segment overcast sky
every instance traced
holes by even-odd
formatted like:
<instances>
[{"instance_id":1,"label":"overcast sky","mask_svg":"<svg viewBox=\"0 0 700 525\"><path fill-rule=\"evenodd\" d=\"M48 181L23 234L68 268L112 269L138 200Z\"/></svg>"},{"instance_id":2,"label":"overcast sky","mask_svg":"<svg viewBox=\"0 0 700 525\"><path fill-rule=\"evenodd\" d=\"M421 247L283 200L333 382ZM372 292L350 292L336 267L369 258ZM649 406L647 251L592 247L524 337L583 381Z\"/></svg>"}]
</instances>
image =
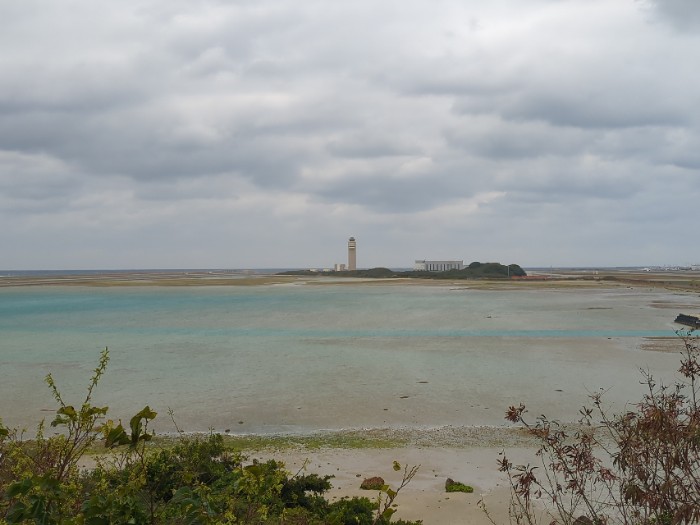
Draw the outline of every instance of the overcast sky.
<instances>
[{"instance_id":1,"label":"overcast sky","mask_svg":"<svg viewBox=\"0 0 700 525\"><path fill-rule=\"evenodd\" d=\"M347 237L357 237L358 266L410 267L417 258L518 263L524 266L595 266L700 263L700 2L696 0L119 0L0 0L0 269L325 267L346 260Z\"/></svg>"}]
</instances>

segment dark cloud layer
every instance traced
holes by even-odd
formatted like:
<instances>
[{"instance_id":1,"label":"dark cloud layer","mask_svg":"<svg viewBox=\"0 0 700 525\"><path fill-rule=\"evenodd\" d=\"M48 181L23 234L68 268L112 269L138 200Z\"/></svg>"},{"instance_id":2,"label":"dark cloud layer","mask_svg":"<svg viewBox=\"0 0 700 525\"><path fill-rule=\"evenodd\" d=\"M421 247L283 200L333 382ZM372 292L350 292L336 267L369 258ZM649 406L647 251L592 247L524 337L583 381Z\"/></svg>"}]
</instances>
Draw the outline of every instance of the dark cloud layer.
<instances>
[{"instance_id":1,"label":"dark cloud layer","mask_svg":"<svg viewBox=\"0 0 700 525\"><path fill-rule=\"evenodd\" d=\"M655 15L657 15L663 20L669 23L675 28L688 31L700 31L700 5L693 0L649 0L648 4L653 10Z\"/></svg>"},{"instance_id":2,"label":"dark cloud layer","mask_svg":"<svg viewBox=\"0 0 700 525\"><path fill-rule=\"evenodd\" d=\"M408 1L402 2L182 1L126 2L25 0L0 4L0 214L4 224L0 268L328 266L343 259L345 238L355 234L360 243L360 265L410 266L416 257L515 261L525 265L602 265L700 263L696 248L676 242L676 231L697 221L695 206L700 196L700 4L692 0L584 0Z\"/></svg>"}]
</instances>

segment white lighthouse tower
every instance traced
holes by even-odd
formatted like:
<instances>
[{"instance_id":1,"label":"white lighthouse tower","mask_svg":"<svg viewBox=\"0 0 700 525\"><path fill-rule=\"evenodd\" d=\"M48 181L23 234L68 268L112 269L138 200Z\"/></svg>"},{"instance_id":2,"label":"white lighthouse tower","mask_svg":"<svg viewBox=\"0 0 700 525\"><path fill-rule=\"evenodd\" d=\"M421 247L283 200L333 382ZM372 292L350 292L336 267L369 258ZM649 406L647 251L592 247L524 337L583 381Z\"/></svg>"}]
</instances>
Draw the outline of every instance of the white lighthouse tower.
<instances>
[{"instance_id":1,"label":"white lighthouse tower","mask_svg":"<svg viewBox=\"0 0 700 525\"><path fill-rule=\"evenodd\" d=\"M352 271L356 270L356 241L354 237L350 237L348 241L348 270Z\"/></svg>"}]
</instances>

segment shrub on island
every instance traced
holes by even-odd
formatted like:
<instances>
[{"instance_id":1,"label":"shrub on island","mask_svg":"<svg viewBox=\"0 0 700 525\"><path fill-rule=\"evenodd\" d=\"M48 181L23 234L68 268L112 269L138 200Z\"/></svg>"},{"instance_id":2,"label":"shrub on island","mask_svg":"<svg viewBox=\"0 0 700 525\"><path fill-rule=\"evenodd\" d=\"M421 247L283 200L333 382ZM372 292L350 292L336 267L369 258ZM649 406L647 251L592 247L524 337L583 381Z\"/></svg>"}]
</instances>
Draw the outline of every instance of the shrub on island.
<instances>
[{"instance_id":1,"label":"shrub on island","mask_svg":"<svg viewBox=\"0 0 700 525\"><path fill-rule=\"evenodd\" d=\"M432 271L416 270L396 271L383 267L356 270L332 271L322 271L298 270L283 272L277 275L313 276L318 277L327 276L336 277L375 278L383 279L398 278L441 279L506 279L510 277L522 277L528 274L517 264L504 265L496 262L483 263L473 262L461 270Z\"/></svg>"}]
</instances>

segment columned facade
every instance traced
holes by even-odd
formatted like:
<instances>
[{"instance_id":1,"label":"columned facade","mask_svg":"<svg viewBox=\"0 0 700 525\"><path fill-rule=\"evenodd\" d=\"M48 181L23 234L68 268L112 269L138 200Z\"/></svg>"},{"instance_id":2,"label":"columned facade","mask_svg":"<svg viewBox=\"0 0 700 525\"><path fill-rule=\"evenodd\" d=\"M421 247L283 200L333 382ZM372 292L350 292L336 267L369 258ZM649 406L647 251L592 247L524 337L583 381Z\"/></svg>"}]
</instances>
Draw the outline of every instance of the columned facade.
<instances>
[{"instance_id":1,"label":"columned facade","mask_svg":"<svg viewBox=\"0 0 700 525\"><path fill-rule=\"evenodd\" d=\"M414 270L423 271L438 272L452 270L460 270L464 269L463 261L459 260L444 261L416 260L414 266Z\"/></svg>"}]
</instances>

